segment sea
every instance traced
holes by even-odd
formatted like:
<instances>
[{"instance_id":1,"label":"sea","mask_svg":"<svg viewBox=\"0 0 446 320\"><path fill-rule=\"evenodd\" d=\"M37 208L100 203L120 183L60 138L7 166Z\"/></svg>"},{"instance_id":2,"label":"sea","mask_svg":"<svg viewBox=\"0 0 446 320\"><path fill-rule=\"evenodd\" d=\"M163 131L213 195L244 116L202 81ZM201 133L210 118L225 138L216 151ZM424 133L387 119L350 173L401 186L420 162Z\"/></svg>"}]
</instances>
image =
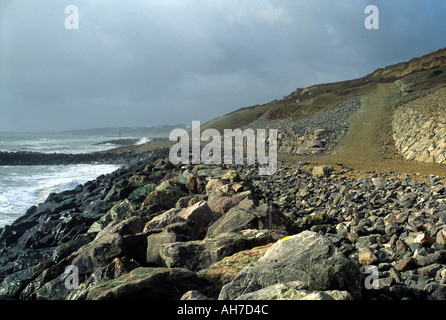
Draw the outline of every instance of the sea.
<instances>
[{"instance_id":1,"label":"sea","mask_svg":"<svg viewBox=\"0 0 446 320\"><path fill-rule=\"evenodd\" d=\"M72 189L103 174L108 174L118 169L122 165L94 164L79 164L77 165L50 165L28 166L0 166L0 228L11 223L24 214L28 208L44 201L50 193L56 193ZM120 145L106 142L116 140L118 137L102 136L93 136L66 134L0 134L0 151L9 152L27 151L45 153L57 153L76 154L107 150L115 148ZM134 144L141 144L151 141L145 137L125 137L139 140Z\"/></svg>"}]
</instances>

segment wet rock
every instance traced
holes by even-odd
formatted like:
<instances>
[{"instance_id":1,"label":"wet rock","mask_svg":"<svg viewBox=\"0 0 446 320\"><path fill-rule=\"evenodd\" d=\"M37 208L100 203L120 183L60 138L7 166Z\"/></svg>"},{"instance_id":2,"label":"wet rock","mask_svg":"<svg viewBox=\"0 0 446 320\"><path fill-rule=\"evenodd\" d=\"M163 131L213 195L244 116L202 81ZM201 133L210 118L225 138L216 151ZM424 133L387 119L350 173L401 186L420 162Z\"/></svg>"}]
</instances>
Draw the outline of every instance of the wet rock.
<instances>
[{"instance_id":1,"label":"wet rock","mask_svg":"<svg viewBox=\"0 0 446 320\"><path fill-rule=\"evenodd\" d=\"M21 293L29 283L39 276L43 271L52 265L51 261L46 263L40 264L36 266L21 270L13 274L7 276L0 285L0 300L9 300L18 299Z\"/></svg>"},{"instance_id":2,"label":"wet rock","mask_svg":"<svg viewBox=\"0 0 446 320\"><path fill-rule=\"evenodd\" d=\"M125 200L121 201L115 205L104 215L97 221L93 223L91 227L89 228L88 233L96 233L100 231L106 227L111 221L119 222L131 217L136 208L129 200L125 199Z\"/></svg>"},{"instance_id":3,"label":"wet rock","mask_svg":"<svg viewBox=\"0 0 446 320\"><path fill-rule=\"evenodd\" d=\"M221 187L228 183L223 181L224 180L218 179L212 179L210 180L209 180L205 187L206 193L207 194L209 195L210 194L220 187Z\"/></svg>"}]
</instances>

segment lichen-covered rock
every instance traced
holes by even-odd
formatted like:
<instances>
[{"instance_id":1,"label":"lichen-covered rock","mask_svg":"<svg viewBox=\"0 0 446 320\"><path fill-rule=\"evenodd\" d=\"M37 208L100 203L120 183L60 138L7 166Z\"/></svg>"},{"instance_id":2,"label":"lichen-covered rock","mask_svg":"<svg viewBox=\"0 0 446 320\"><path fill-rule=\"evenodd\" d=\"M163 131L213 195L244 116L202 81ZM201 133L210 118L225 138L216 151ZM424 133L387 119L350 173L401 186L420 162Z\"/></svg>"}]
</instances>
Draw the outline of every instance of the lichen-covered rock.
<instances>
[{"instance_id":1,"label":"lichen-covered rock","mask_svg":"<svg viewBox=\"0 0 446 320\"><path fill-rule=\"evenodd\" d=\"M178 242L161 245L160 249L160 255L167 267L177 267L186 268L193 271L198 271L207 268L216 262L239 251L250 249L254 247L268 244L276 241L279 237L283 237L284 233L277 233L273 231L265 230L244 230L239 232L227 233L221 234L213 238L206 238L202 240L183 242Z\"/></svg>"},{"instance_id":2,"label":"lichen-covered rock","mask_svg":"<svg viewBox=\"0 0 446 320\"><path fill-rule=\"evenodd\" d=\"M148 207L154 207L159 210L170 209L174 207L177 201L182 197L186 195L186 193L183 189L182 185L174 181L165 180L161 184L156 187L154 191L150 193L141 205L141 210L142 210Z\"/></svg>"},{"instance_id":3,"label":"lichen-covered rock","mask_svg":"<svg viewBox=\"0 0 446 320\"><path fill-rule=\"evenodd\" d=\"M238 273L245 267L254 263L263 256L267 249L273 245L272 243L266 245L252 248L252 249L240 251L230 256L226 257L219 261L213 264L208 268L200 271L196 274L200 277L207 279L214 284L216 288L220 289L226 284L232 281Z\"/></svg>"},{"instance_id":4,"label":"lichen-covered rock","mask_svg":"<svg viewBox=\"0 0 446 320\"><path fill-rule=\"evenodd\" d=\"M66 299L71 292L64 287L64 279L66 278L65 269L68 265L72 265L76 267L78 272L78 282L82 283L92 276L95 272L108 266L116 258L125 257L136 261L145 262L146 249L147 245L146 240L147 236L141 233L147 220L143 218L133 217L121 222L112 222L108 226L98 233L95 239L58 263L51 266L43 272L27 285L21 294L21 299Z\"/></svg>"},{"instance_id":5,"label":"lichen-covered rock","mask_svg":"<svg viewBox=\"0 0 446 320\"><path fill-rule=\"evenodd\" d=\"M256 263L241 270L233 281L224 286L218 298L223 300L234 299L244 294L259 290L275 284L296 281L301 281L311 289L317 291L335 290L348 291L352 296L357 298L360 293L360 272L358 266L338 251L326 237L311 231L306 231L279 241L270 248L266 252Z\"/></svg>"},{"instance_id":6,"label":"lichen-covered rock","mask_svg":"<svg viewBox=\"0 0 446 320\"><path fill-rule=\"evenodd\" d=\"M297 281L292 281L294 282L281 283L267 287L251 293L244 294L236 298L236 300L353 300L352 296L346 291L331 290L323 291L319 291L309 290L308 286L301 282Z\"/></svg>"},{"instance_id":7,"label":"lichen-covered rock","mask_svg":"<svg viewBox=\"0 0 446 320\"><path fill-rule=\"evenodd\" d=\"M152 192L155 190L156 186L157 185L153 183L149 183L145 185L136 189L129 195L128 199L132 201L141 202Z\"/></svg>"},{"instance_id":8,"label":"lichen-covered rock","mask_svg":"<svg viewBox=\"0 0 446 320\"><path fill-rule=\"evenodd\" d=\"M126 199L121 201L116 204L104 215L97 221L93 223L91 227L89 228L88 233L96 233L100 231L106 227L111 221L119 222L131 217L132 213L136 210L135 206L128 200Z\"/></svg>"},{"instance_id":9,"label":"lichen-covered rock","mask_svg":"<svg viewBox=\"0 0 446 320\"><path fill-rule=\"evenodd\" d=\"M141 267L133 270L129 273L118 278L101 282L93 286L89 291L86 298L88 300L110 300L125 299L138 300L142 299L157 300L178 300L187 292L191 290L199 290L203 288L204 284L203 280L198 279L195 273L185 269L175 268L145 268Z\"/></svg>"}]
</instances>

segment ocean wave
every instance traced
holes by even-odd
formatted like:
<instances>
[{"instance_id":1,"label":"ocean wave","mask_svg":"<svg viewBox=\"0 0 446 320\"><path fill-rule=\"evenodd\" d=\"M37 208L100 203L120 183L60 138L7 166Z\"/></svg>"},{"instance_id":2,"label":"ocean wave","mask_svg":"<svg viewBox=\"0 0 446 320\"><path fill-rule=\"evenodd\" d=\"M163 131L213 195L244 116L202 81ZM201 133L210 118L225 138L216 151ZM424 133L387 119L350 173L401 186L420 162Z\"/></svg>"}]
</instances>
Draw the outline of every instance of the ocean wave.
<instances>
[{"instance_id":1,"label":"ocean wave","mask_svg":"<svg viewBox=\"0 0 446 320\"><path fill-rule=\"evenodd\" d=\"M134 144L136 145L140 145L145 144L150 142L152 140L149 138L144 137L142 138Z\"/></svg>"},{"instance_id":2,"label":"ocean wave","mask_svg":"<svg viewBox=\"0 0 446 320\"><path fill-rule=\"evenodd\" d=\"M47 198L49 194L54 193L59 193L66 190L70 190L75 188L79 185L84 183L87 182L83 180L66 178L67 179L60 179L60 181L54 180L56 181L51 181L49 185L44 187L38 191L38 197L40 201L41 202L42 202Z\"/></svg>"},{"instance_id":3,"label":"ocean wave","mask_svg":"<svg viewBox=\"0 0 446 320\"><path fill-rule=\"evenodd\" d=\"M0 167L0 228L6 224L12 223L15 219L24 214L29 207L44 202L50 193L59 193L66 190L71 190L82 184L94 179L103 174L107 174L112 172L120 167L117 165L72 165L64 166L60 165L58 166L30 166Z\"/></svg>"}]
</instances>

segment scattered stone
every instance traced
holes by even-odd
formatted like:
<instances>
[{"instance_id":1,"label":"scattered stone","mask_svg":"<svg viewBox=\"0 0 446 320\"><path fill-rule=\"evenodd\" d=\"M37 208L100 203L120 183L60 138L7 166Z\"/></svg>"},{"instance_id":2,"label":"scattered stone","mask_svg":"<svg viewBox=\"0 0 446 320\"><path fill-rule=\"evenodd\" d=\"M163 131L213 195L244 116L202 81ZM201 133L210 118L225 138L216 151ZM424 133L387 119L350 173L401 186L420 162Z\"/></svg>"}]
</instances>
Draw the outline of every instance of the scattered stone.
<instances>
[{"instance_id":1,"label":"scattered stone","mask_svg":"<svg viewBox=\"0 0 446 320\"><path fill-rule=\"evenodd\" d=\"M395 267L398 271L402 272L416 268L417 266L416 260L412 257L408 257L398 262L395 266Z\"/></svg>"},{"instance_id":2,"label":"scattered stone","mask_svg":"<svg viewBox=\"0 0 446 320\"><path fill-rule=\"evenodd\" d=\"M438 231L438 232L436 236L436 242L442 245L446 245L446 230L442 230Z\"/></svg>"},{"instance_id":3,"label":"scattered stone","mask_svg":"<svg viewBox=\"0 0 446 320\"><path fill-rule=\"evenodd\" d=\"M317 178L321 178L325 176L325 167L319 166L318 166L314 168L312 172L313 177Z\"/></svg>"},{"instance_id":4,"label":"scattered stone","mask_svg":"<svg viewBox=\"0 0 446 320\"><path fill-rule=\"evenodd\" d=\"M419 243L423 245L424 246L430 247L432 244L436 242L436 238L432 237L431 237L426 233L421 233L414 239L413 243Z\"/></svg>"},{"instance_id":5,"label":"scattered stone","mask_svg":"<svg viewBox=\"0 0 446 320\"><path fill-rule=\"evenodd\" d=\"M377 264L379 261L378 257L376 256L370 248L366 247L366 248L361 249L359 253L359 263L362 265L366 266L368 265Z\"/></svg>"},{"instance_id":6,"label":"scattered stone","mask_svg":"<svg viewBox=\"0 0 446 320\"><path fill-rule=\"evenodd\" d=\"M0 299L82 299L135 298L137 293L150 299L155 295L177 299L331 299L442 299L446 294L446 196L440 177L430 176L430 183L421 182L408 175L396 179L392 173L370 172L368 178L348 178L344 176L350 170L321 166L321 177L314 177L311 163L301 161L298 168L288 166L286 161L280 163L273 176L257 176L255 168L229 165L172 165L164 156L156 161L142 161L128 166L69 191L50 195L44 203L31 208L11 225L0 229ZM379 290L365 289L361 265L377 267L379 274ZM79 267L79 290L67 291L64 286L67 276L64 272L67 265ZM173 288L179 283L168 277L169 273L185 282L175 294ZM319 136L330 134L328 129Z\"/></svg>"}]
</instances>

